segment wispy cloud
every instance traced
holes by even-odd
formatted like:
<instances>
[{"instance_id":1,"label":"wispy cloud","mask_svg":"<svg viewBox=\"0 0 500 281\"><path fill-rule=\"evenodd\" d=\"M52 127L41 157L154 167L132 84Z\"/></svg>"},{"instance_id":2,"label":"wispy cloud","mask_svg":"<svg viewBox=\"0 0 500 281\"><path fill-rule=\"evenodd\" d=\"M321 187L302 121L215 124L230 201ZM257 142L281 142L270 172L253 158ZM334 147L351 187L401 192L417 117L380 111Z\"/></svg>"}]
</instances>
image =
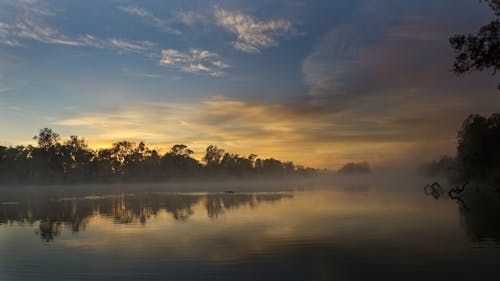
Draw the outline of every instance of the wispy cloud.
<instances>
[{"instance_id":1,"label":"wispy cloud","mask_svg":"<svg viewBox=\"0 0 500 281\"><path fill-rule=\"evenodd\" d=\"M208 144L215 144L232 151L247 154L257 152L264 156L273 156L282 159L289 159L318 167L334 167L346 161L358 161L385 162L412 155L416 143L424 143L433 148L434 152L452 144L455 126L463 116L450 109L469 107L468 103L452 104L444 101L433 108L429 108L426 115L422 117L420 107L427 104L425 99L408 101L403 113L387 115L375 113L361 115L331 112L328 108L309 104L277 103L260 103L228 98L218 96L191 103L144 103L91 113L80 113L53 121L54 125L71 128L76 126L78 131L88 131L89 140L108 144L121 139L144 140L151 144L167 148L175 143L183 143L201 153Z\"/></svg>"},{"instance_id":2,"label":"wispy cloud","mask_svg":"<svg viewBox=\"0 0 500 281\"><path fill-rule=\"evenodd\" d=\"M173 49L164 49L162 52L162 57L160 61L160 64L185 72L190 73L207 74L216 77L223 75L223 70L230 67L230 65L225 63L220 60L220 56L216 53L207 50L191 49L185 52Z\"/></svg>"},{"instance_id":3,"label":"wispy cloud","mask_svg":"<svg viewBox=\"0 0 500 281\"><path fill-rule=\"evenodd\" d=\"M99 38L90 34L75 36L69 36L64 34L54 27L46 23L40 15L53 15L43 10L44 12L33 13L21 19L17 19L14 23L10 23L0 22L0 44L7 45L13 47L19 47L24 45L22 41L32 40L48 44L54 44L75 47L89 47L112 50L122 54L130 53L141 54L150 57L157 56L154 51L155 43L148 41L133 41L121 38Z\"/></svg>"},{"instance_id":4,"label":"wispy cloud","mask_svg":"<svg viewBox=\"0 0 500 281\"><path fill-rule=\"evenodd\" d=\"M0 74L0 94L6 92L8 92L14 90L14 89L5 85L3 80L3 76L4 75Z\"/></svg>"},{"instance_id":5,"label":"wispy cloud","mask_svg":"<svg viewBox=\"0 0 500 281\"><path fill-rule=\"evenodd\" d=\"M143 18L146 22L152 26L160 29L166 32L173 34L179 35L183 33L179 30L169 26L169 21L156 17L154 14L140 7L134 6L128 6L119 6L118 8L122 11L129 14Z\"/></svg>"},{"instance_id":6,"label":"wispy cloud","mask_svg":"<svg viewBox=\"0 0 500 281\"><path fill-rule=\"evenodd\" d=\"M7 45L12 47L21 46L21 44L15 37L13 33L13 28L9 24L2 22L0 22L0 44Z\"/></svg>"},{"instance_id":7,"label":"wispy cloud","mask_svg":"<svg viewBox=\"0 0 500 281\"><path fill-rule=\"evenodd\" d=\"M182 72L194 74L206 74L215 77L223 75L225 69L231 66L223 61L218 54L207 50L195 49L190 49L187 51L183 51L171 49L165 49L160 52L154 42L148 41L134 41L122 38L111 37L107 38L98 37L91 34L76 35L72 36L66 35L46 22L43 17L54 15L44 8L43 10L26 10L29 5L20 5L18 8L23 10L24 17L16 18L15 23L0 22L0 44L8 45L14 47L23 46L26 40L32 40L48 44L55 44L73 47L90 47L100 49L112 50L120 54L139 54L152 58L159 59L160 64ZM169 22L156 17L147 10L133 6L123 6L119 9L125 12L146 19L151 25L177 33L168 27ZM195 21L196 15L187 13L178 13L180 18L173 19L188 23ZM139 72L135 73L128 73L127 76L157 78L162 77L155 74L142 73ZM26 1L36 1L34 0L23 0Z\"/></svg>"},{"instance_id":8,"label":"wispy cloud","mask_svg":"<svg viewBox=\"0 0 500 281\"><path fill-rule=\"evenodd\" d=\"M0 22L0 44L8 45L12 47L23 46L22 41L27 40L32 40L48 44L55 44L71 46L79 46L86 45L81 40L69 37L59 32L56 28L51 26L36 18L26 18L11 24L3 22Z\"/></svg>"},{"instance_id":9,"label":"wispy cloud","mask_svg":"<svg viewBox=\"0 0 500 281\"><path fill-rule=\"evenodd\" d=\"M130 53L134 53L141 54L149 56L154 56L152 52L156 44L152 42L148 41L132 41L124 39L118 38L107 38L103 39L87 34L87 35L79 37L78 41L82 46L86 46L104 49L109 49L114 50L121 54Z\"/></svg>"},{"instance_id":10,"label":"wispy cloud","mask_svg":"<svg viewBox=\"0 0 500 281\"><path fill-rule=\"evenodd\" d=\"M122 73L123 72L125 76L132 77L136 77L155 78L162 78L165 76L158 74L154 73L150 73L139 70L134 70L126 68L122 69Z\"/></svg>"},{"instance_id":11,"label":"wispy cloud","mask_svg":"<svg viewBox=\"0 0 500 281\"><path fill-rule=\"evenodd\" d=\"M75 46L82 45L78 41L70 38L60 33L57 29L50 26L34 19L27 18L22 20L18 22L13 26L14 30L14 34L20 38L29 39L49 44L58 44L71 46Z\"/></svg>"},{"instance_id":12,"label":"wispy cloud","mask_svg":"<svg viewBox=\"0 0 500 281\"><path fill-rule=\"evenodd\" d=\"M77 41L63 34L56 28L46 23L44 19L47 17L54 16L55 12L51 10L48 3L44 1L32 0L22 0L18 1L9 1L1 2L0 4L7 5L4 7L10 7L13 14L15 14L14 20L10 22L0 22L0 44L2 44L14 47L23 45L21 41L26 39L33 40L49 44L58 44L72 46L76 46L81 45Z\"/></svg>"},{"instance_id":13,"label":"wispy cloud","mask_svg":"<svg viewBox=\"0 0 500 281\"><path fill-rule=\"evenodd\" d=\"M148 41L133 41L121 38L99 38L90 34L72 36L66 35L57 28L47 23L45 18L55 15L49 8L45 2L34 0L24 0L13 3L6 2L15 8L19 16L15 18L13 22L0 22L0 44L16 47L23 46L23 42L27 40L32 40L48 44L53 44L77 47L90 47L113 50L120 54L133 53L149 56L155 56L153 50L155 43Z\"/></svg>"},{"instance_id":14,"label":"wispy cloud","mask_svg":"<svg viewBox=\"0 0 500 281\"><path fill-rule=\"evenodd\" d=\"M221 8L216 8L214 12L217 24L232 32L237 37L233 44L234 47L244 52L251 53L260 53L262 49L278 45L277 39L291 33L293 28L292 23L289 21L281 19L277 20L261 21L239 12L226 10Z\"/></svg>"},{"instance_id":15,"label":"wispy cloud","mask_svg":"<svg viewBox=\"0 0 500 281\"><path fill-rule=\"evenodd\" d=\"M10 0L6 0L4 1L0 1L0 4L4 4L15 8L23 11L25 15L48 16L52 16L56 14L49 6L51 5L47 1L43 0L18 0L14 1Z\"/></svg>"},{"instance_id":16,"label":"wispy cloud","mask_svg":"<svg viewBox=\"0 0 500 281\"><path fill-rule=\"evenodd\" d=\"M173 12L172 16L175 20L184 24L188 26L192 26L195 25L199 23L205 23L209 21L206 14L199 13L191 11L177 11Z\"/></svg>"},{"instance_id":17,"label":"wispy cloud","mask_svg":"<svg viewBox=\"0 0 500 281\"><path fill-rule=\"evenodd\" d=\"M142 55L153 56L153 50L155 43L148 41L132 41L120 38L99 38L89 34L76 37L72 37L62 34L54 27L29 19L25 19L12 25L0 22L0 44L16 47L23 46L23 40L32 40L48 44L54 44L70 46L90 47L113 50L120 54L131 53L144 54Z\"/></svg>"}]
</instances>

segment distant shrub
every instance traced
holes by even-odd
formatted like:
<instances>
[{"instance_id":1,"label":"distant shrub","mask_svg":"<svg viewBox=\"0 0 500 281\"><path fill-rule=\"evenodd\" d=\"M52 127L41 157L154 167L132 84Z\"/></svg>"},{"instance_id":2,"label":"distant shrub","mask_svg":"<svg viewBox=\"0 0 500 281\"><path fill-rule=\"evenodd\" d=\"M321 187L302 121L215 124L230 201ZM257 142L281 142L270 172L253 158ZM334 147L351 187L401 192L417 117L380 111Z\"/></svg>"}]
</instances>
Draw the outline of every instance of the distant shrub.
<instances>
[{"instance_id":1,"label":"distant shrub","mask_svg":"<svg viewBox=\"0 0 500 281\"><path fill-rule=\"evenodd\" d=\"M350 162L352 163L347 163L337 171L340 174L367 174L371 173L371 169L368 162Z\"/></svg>"},{"instance_id":2,"label":"distant shrub","mask_svg":"<svg viewBox=\"0 0 500 281\"><path fill-rule=\"evenodd\" d=\"M443 155L439 160L435 160L421 164L418 168L419 174L426 176L434 177L439 176L449 176L456 172L457 166L456 160L452 157L447 155Z\"/></svg>"}]
</instances>

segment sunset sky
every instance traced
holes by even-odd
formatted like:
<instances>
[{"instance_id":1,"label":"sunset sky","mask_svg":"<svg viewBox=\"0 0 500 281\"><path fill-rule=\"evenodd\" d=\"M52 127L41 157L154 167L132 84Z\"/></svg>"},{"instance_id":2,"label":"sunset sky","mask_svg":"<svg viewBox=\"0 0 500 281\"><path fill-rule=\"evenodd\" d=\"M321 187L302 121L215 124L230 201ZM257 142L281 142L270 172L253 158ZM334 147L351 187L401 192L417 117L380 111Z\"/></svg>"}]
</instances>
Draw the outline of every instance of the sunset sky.
<instances>
[{"instance_id":1,"label":"sunset sky","mask_svg":"<svg viewBox=\"0 0 500 281\"><path fill-rule=\"evenodd\" d=\"M455 33L474 33L494 17L487 5L476 0L339 0L309 1L287 0L250 1L76 1L0 0L0 145L28 144L41 127L49 127L60 133L63 138L73 135L84 136L92 147L103 147L120 140L145 141L147 145L165 152L174 144L183 143L193 149L199 159L207 145L213 144L235 153L274 157L320 168L335 168L346 162L366 160L376 165L410 159L427 160L454 153L457 129L469 113L488 115L500 109L500 91L496 90L499 79L486 72L458 77L451 72L453 53L447 38Z\"/></svg>"}]
</instances>

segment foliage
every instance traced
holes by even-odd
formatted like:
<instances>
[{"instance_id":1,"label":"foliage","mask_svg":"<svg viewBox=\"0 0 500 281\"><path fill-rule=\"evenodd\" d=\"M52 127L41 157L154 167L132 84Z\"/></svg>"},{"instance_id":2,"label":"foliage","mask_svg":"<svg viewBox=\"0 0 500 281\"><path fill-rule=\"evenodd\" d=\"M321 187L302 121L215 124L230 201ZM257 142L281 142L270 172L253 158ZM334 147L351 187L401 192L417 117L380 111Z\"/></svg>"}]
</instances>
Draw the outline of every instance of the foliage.
<instances>
[{"instance_id":1,"label":"foliage","mask_svg":"<svg viewBox=\"0 0 500 281\"><path fill-rule=\"evenodd\" d=\"M480 178L497 181L500 180L500 113L495 113L488 118L478 115L471 115L464 121L462 126L458 133L457 160L459 165L460 173L467 178Z\"/></svg>"},{"instance_id":2,"label":"foliage","mask_svg":"<svg viewBox=\"0 0 500 281\"><path fill-rule=\"evenodd\" d=\"M139 181L159 181L173 179L190 179L194 177L209 178L234 177L253 177L308 176L316 174L317 170L296 165L291 162L282 162L273 158L267 159L259 159L254 153L246 157L237 154L228 153L214 145L208 146L203 160L205 165L192 157L193 151L183 144L176 144L169 151L162 155L157 150L148 148L144 142L137 144L126 140L113 143L110 148L95 150L89 148L85 140L76 136L72 136L67 140L61 142L58 134L50 129L44 127L34 139L38 141L38 147L28 146L5 147L0 145L0 183L65 183L88 182Z\"/></svg>"},{"instance_id":3,"label":"foliage","mask_svg":"<svg viewBox=\"0 0 500 281\"><path fill-rule=\"evenodd\" d=\"M460 129L458 130L457 141L456 157L444 156L439 160L421 165L419 171L428 176L446 176L453 182L466 182L471 180L485 182L496 183L500 183L500 113L494 113L488 118L475 114L471 114L464 120Z\"/></svg>"},{"instance_id":4,"label":"foliage","mask_svg":"<svg viewBox=\"0 0 500 281\"><path fill-rule=\"evenodd\" d=\"M455 35L449 38L449 41L456 54L453 69L456 74L462 74L473 70L482 71L487 69L491 69L494 75L500 68L500 21L497 19L481 27L476 35ZM485 0L494 12L498 19L500 15L500 0Z\"/></svg>"}]
</instances>

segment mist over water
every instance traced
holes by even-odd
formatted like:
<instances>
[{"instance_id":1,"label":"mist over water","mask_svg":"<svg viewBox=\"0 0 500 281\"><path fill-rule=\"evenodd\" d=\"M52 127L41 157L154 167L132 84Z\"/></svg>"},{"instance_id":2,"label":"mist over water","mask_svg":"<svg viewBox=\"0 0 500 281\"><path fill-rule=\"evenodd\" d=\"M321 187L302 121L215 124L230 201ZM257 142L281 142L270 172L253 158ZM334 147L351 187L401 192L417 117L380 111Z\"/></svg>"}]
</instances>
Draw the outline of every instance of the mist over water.
<instances>
[{"instance_id":1,"label":"mist over water","mask_svg":"<svg viewBox=\"0 0 500 281\"><path fill-rule=\"evenodd\" d=\"M62 186L41 187L37 190L0 197L0 240L1 254L0 279L5 280L153 280L177 279L188 280L332 280L364 280L374 275L379 280L462 280L471 280L472 273L483 272L482 280L495 280L500 272L497 268L500 236L498 217L490 209L498 205L498 193L483 194L489 201L487 213L481 203L484 199L469 196L467 209L444 195L437 200L425 194L422 184L429 179L398 180L366 175L341 177L306 182L273 182L269 185L258 181L179 185L171 184L123 186L116 185L105 189L95 186L93 190L86 186L74 187L61 191Z\"/></svg>"}]
</instances>

